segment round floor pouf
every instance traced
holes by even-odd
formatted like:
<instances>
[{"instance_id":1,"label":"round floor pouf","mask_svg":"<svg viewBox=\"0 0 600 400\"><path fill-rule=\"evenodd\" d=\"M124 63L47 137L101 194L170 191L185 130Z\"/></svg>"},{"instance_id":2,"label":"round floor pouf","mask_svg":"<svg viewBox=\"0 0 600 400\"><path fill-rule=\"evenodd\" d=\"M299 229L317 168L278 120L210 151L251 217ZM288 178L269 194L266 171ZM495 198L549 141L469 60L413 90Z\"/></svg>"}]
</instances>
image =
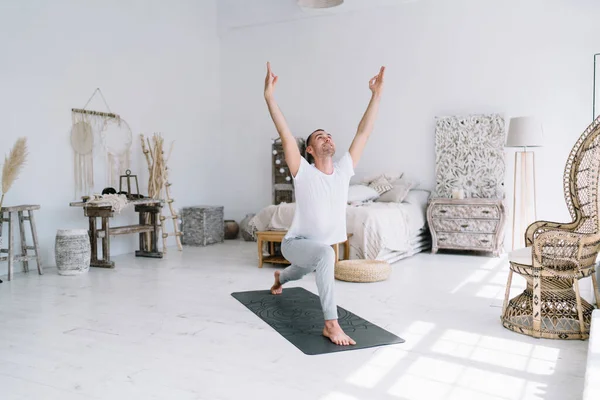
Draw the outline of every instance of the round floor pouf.
<instances>
[{"instance_id":1,"label":"round floor pouf","mask_svg":"<svg viewBox=\"0 0 600 400\"><path fill-rule=\"evenodd\" d=\"M55 255L57 270L60 275L78 275L89 271L91 255L91 249L88 231L83 229L75 229L73 230L58 230L56 235L55 244Z\"/></svg>"},{"instance_id":2,"label":"round floor pouf","mask_svg":"<svg viewBox=\"0 0 600 400\"><path fill-rule=\"evenodd\" d=\"M335 278L339 280L354 282L374 282L387 280L391 272L391 267L389 263L385 261L377 260L353 259L355 260L343 260L336 263L335 270Z\"/></svg>"}]
</instances>

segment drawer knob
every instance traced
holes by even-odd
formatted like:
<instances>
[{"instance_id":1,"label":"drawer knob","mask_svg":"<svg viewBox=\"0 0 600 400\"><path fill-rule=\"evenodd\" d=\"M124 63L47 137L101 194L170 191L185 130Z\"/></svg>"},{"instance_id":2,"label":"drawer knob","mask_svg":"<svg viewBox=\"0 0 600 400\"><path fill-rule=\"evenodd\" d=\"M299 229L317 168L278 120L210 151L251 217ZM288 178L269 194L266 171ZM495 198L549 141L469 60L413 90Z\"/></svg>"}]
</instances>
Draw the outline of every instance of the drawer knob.
<instances>
[{"instance_id":1,"label":"drawer knob","mask_svg":"<svg viewBox=\"0 0 600 400\"><path fill-rule=\"evenodd\" d=\"M483 210L482 212L485 214L489 214L491 212L488 210Z\"/></svg>"},{"instance_id":2,"label":"drawer knob","mask_svg":"<svg viewBox=\"0 0 600 400\"><path fill-rule=\"evenodd\" d=\"M482 239L481 242L483 243L487 243L490 241L486 239Z\"/></svg>"},{"instance_id":3,"label":"drawer knob","mask_svg":"<svg viewBox=\"0 0 600 400\"><path fill-rule=\"evenodd\" d=\"M466 224L461 225L462 228L466 228L469 226Z\"/></svg>"},{"instance_id":4,"label":"drawer knob","mask_svg":"<svg viewBox=\"0 0 600 400\"><path fill-rule=\"evenodd\" d=\"M443 209L439 211L441 212L439 213L443 214L447 212L447 210Z\"/></svg>"}]
</instances>

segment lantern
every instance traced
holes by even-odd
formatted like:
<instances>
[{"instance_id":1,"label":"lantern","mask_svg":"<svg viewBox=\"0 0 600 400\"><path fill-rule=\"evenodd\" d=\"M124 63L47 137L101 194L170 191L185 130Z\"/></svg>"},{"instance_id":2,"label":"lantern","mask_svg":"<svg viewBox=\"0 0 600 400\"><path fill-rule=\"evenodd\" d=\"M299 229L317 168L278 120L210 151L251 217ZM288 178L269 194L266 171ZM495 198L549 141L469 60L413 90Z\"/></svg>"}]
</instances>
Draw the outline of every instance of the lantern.
<instances>
[{"instance_id":1,"label":"lantern","mask_svg":"<svg viewBox=\"0 0 600 400\"><path fill-rule=\"evenodd\" d=\"M126 194L128 198L139 198L144 197L139 195L139 187L138 182L137 175L132 175L130 170L128 168L125 175L121 175L120 177L119 188L119 193L121 193ZM131 179L133 178L135 179L136 193L132 193L131 190L132 185L131 183ZM123 181L124 177L127 181L127 191L123 193Z\"/></svg>"}]
</instances>

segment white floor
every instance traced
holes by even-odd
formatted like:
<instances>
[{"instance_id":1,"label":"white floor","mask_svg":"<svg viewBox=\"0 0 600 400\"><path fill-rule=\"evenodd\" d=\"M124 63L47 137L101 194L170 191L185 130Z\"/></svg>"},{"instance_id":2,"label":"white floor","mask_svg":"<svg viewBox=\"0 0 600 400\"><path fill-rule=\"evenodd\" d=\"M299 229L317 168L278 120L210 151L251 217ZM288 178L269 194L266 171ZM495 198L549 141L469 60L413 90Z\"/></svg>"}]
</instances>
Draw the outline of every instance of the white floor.
<instances>
[{"instance_id":1,"label":"white floor","mask_svg":"<svg viewBox=\"0 0 600 400\"><path fill-rule=\"evenodd\" d=\"M336 282L339 305L407 340L405 344L307 357L232 297L231 292L269 288L275 266L256 267L256 243L232 241L203 248L170 249L164 260L143 259L128 255L116 257L116 270L94 269L80 277L60 277L53 268L40 277L35 271L18 275L10 282L0 283L0 398L5 399L286 399L346 400L365 399L412 400L465 399L581 399L588 341L562 341L535 339L503 329L499 320L507 270L507 260L484 256L424 253L394 264L391 278L385 282L366 284ZM295 284L316 292L313 275ZM584 297L592 298L586 287Z\"/></svg>"}]
</instances>

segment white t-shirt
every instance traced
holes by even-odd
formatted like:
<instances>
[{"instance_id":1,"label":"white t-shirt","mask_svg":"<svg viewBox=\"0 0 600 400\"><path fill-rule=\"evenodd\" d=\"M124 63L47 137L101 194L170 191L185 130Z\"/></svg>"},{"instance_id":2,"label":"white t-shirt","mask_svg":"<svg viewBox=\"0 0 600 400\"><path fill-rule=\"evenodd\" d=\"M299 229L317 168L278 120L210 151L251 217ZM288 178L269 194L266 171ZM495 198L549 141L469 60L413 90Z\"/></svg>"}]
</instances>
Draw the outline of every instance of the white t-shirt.
<instances>
[{"instance_id":1,"label":"white t-shirt","mask_svg":"<svg viewBox=\"0 0 600 400\"><path fill-rule=\"evenodd\" d=\"M350 178L354 175L353 161L349 152L346 152L341 159L334 163L334 172L330 175L326 174L307 162L305 158L301 156L301 162L294 181L296 204L293 220L285 238L302 237L320 242L329 245L346 241L347 237L346 226L346 210Z\"/></svg>"}]
</instances>

